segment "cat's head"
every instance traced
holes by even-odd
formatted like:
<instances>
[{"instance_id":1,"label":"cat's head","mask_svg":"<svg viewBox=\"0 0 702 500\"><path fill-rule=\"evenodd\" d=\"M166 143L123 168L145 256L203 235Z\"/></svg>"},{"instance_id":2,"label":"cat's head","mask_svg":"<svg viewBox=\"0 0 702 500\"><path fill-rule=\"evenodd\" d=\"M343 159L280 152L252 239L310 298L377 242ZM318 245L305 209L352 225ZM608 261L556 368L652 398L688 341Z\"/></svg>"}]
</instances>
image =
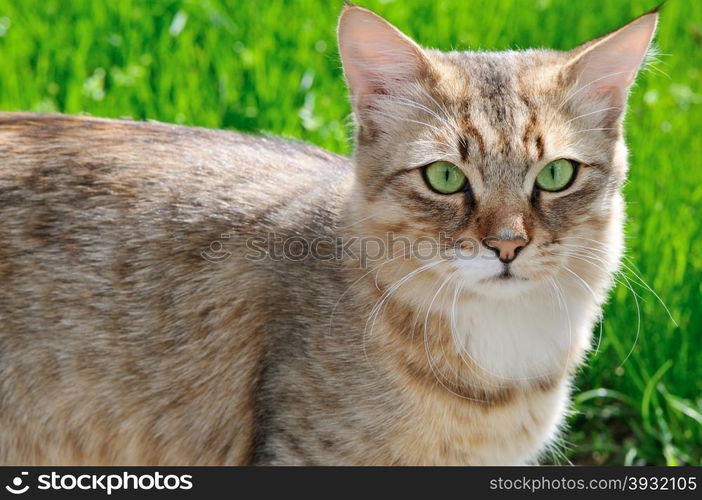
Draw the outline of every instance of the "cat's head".
<instances>
[{"instance_id":1,"label":"cat's head","mask_svg":"<svg viewBox=\"0 0 702 500\"><path fill-rule=\"evenodd\" d=\"M458 278L465 290L488 297L514 296L556 278L585 281L586 286L605 290L621 255L623 210L620 189L627 173L626 150L622 135L622 119L629 89L646 56L657 22L657 12L647 13L618 30L566 52L539 50L496 52L444 52L424 49L383 19L363 7L346 6L339 21L339 45L346 79L349 85L357 127L356 161L357 183L352 222L365 234L386 240L389 233L395 240L405 238L448 250L432 256L425 252L395 267L399 270L434 268L427 274ZM385 260L398 256L390 248Z\"/></svg>"}]
</instances>

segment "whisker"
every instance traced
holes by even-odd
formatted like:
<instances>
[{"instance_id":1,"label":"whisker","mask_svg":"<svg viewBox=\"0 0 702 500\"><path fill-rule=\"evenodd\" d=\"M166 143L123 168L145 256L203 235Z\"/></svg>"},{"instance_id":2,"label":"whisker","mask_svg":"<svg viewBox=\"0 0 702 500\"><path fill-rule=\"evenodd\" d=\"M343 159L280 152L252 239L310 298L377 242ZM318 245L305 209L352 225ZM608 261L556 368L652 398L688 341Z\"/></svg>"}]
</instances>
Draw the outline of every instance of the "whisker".
<instances>
[{"instance_id":1,"label":"whisker","mask_svg":"<svg viewBox=\"0 0 702 500\"><path fill-rule=\"evenodd\" d=\"M633 352L638 342L640 336L641 322L641 315L640 306L636 292L634 291L628 278L626 275L622 274L622 276L626 281L626 283L620 282L630 290L634 299L637 312L637 327L634 341L631 348L628 353L619 365L621 367L626 362ZM571 253L563 255L567 255L588 262L593 265L598 265L598 263L587 260L587 258ZM599 342L597 348L599 352Z\"/></svg>"},{"instance_id":2,"label":"whisker","mask_svg":"<svg viewBox=\"0 0 702 500\"><path fill-rule=\"evenodd\" d=\"M457 298L461 289L461 285L460 281L457 281L457 285L455 289L452 304L450 322L453 341L459 356L463 363L470 369L472 369L471 363L487 373L489 373L484 369L473 359L468 350L464 348L458 340L456 314L455 314ZM472 370L474 375L481 381L488 382L488 379L482 375L482 373ZM468 362L466 359L464 356L468 356Z\"/></svg>"},{"instance_id":3,"label":"whisker","mask_svg":"<svg viewBox=\"0 0 702 500\"><path fill-rule=\"evenodd\" d=\"M605 75L594 80L570 93L561 103L558 107L556 111L560 111L564 105L568 102L574 97L592 85L602 80L610 77L619 75L627 73L626 71L619 71L621 72L610 73L612 74Z\"/></svg>"},{"instance_id":4,"label":"whisker","mask_svg":"<svg viewBox=\"0 0 702 500\"><path fill-rule=\"evenodd\" d=\"M621 107L607 107L598 110L582 114L565 122L565 124L567 124L584 117L599 113L610 110L615 110L613 109L621 110Z\"/></svg>"},{"instance_id":5,"label":"whisker","mask_svg":"<svg viewBox=\"0 0 702 500\"><path fill-rule=\"evenodd\" d=\"M630 266L625 262L621 262L622 267L632 274L635 279L634 282L640 285L650 292L658 301L663 307L670 319L677 328L679 326L669 309L667 305L663 300L648 283L644 280L642 276L638 273ZM595 240L582 237L571 236L569 237L563 237L559 239L580 239L592 242L602 246L606 248L604 244ZM601 253L606 253L606 249L588 248L590 250L597 251ZM627 261L633 266L633 262L627 257L623 255L623 260Z\"/></svg>"},{"instance_id":6,"label":"whisker","mask_svg":"<svg viewBox=\"0 0 702 500\"><path fill-rule=\"evenodd\" d=\"M392 104L399 104L426 112L450 128L454 128L455 126L454 120L452 118L447 112L445 116L440 115L433 110L422 104L407 98L396 96L390 99Z\"/></svg>"},{"instance_id":7,"label":"whisker","mask_svg":"<svg viewBox=\"0 0 702 500\"><path fill-rule=\"evenodd\" d=\"M372 268L352 283L344 291L339 297L335 303L330 314L330 317L328 333L331 334L332 329L333 325L333 320L335 312L339 304L346 294L357 284L364 278L369 274L377 270L379 274L381 268L387 264L393 261L402 256L403 255L393 255L390 259L386 260L377 266ZM377 279L376 282L377 285Z\"/></svg>"},{"instance_id":8,"label":"whisker","mask_svg":"<svg viewBox=\"0 0 702 500\"><path fill-rule=\"evenodd\" d=\"M438 133L444 133L445 131L439 127L435 125L425 122L405 117L400 117L393 115L389 113L378 110L374 110L372 115L377 115L382 116L394 121L400 120L405 123L407 122L417 124L432 130Z\"/></svg>"},{"instance_id":9,"label":"whisker","mask_svg":"<svg viewBox=\"0 0 702 500\"><path fill-rule=\"evenodd\" d=\"M566 375L570 363L570 359L572 351L571 347L572 347L573 336L572 329L572 322L567 302L565 298L565 292L561 288L557 278L554 278L554 284L556 285L556 289L561 296L565 311L566 315L566 320L568 324L568 335L569 333L568 342L569 348L565 363L563 369L563 375Z\"/></svg>"},{"instance_id":10,"label":"whisker","mask_svg":"<svg viewBox=\"0 0 702 500\"><path fill-rule=\"evenodd\" d=\"M579 275L575 271L571 270L568 266L562 265L563 269L572 274L574 277L578 279L581 284L587 289L592 296L595 302L599 302L597 296L587 282ZM599 321L600 324L599 333L594 353L596 355L599 351L603 333L601 317Z\"/></svg>"},{"instance_id":11,"label":"whisker","mask_svg":"<svg viewBox=\"0 0 702 500\"><path fill-rule=\"evenodd\" d=\"M440 292L459 271L454 271L445 279L437 290L432 299L427 310L424 323L424 332L423 337L425 350L429 364L431 370L438 383L446 390L453 395L465 400L478 401L477 399L468 397L457 393L451 389L441 380L441 376L437 373L431 356L428 340L428 322L430 313L434 303Z\"/></svg>"},{"instance_id":12,"label":"whisker","mask_svg":"<svg viewBox=\"0 0 702 500\"><path fill-rule=\"evenodd\" d=\"M364 355L368 363L372 368L372 365L367 355L366 345L367 337L371 335L375 326L376 321L384 305L391 295L401 287L405 283L415 276L444 262L440 260L428 263L412 271L397 281L385 291L374 305L367 319L364 330L362 343ZM368 326L371 322L370 332Z\"/></svg>"},{"instance_id":13,"label":"whisker","mask_svg":"<svg viewBox=\"0 0 702 500\"><path fill-rule=\"evenodd\" d=\"M575 131L574 133L577 134L592 131L598 131L613 130L617 130L616 128L608 127L604 127L600 128L592 128L580 130Z\"/></svg>"}]
</instances>

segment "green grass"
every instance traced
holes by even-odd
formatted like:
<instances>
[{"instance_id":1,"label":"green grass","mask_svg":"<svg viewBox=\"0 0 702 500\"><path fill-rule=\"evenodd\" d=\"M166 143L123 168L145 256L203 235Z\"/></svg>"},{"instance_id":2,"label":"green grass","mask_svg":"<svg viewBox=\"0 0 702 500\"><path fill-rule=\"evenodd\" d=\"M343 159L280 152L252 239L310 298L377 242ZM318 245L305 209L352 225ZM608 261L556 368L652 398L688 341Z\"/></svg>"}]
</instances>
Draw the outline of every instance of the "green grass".
<instances>
[{"instance_id":1,"label":"green grass","mask_svg":"<svg viewBox=\"0 0 702 500\"><path fill-rule=\"evenodd\" d=\"M335 46L335 25L341 2L231 0L176 1L0 0L0 109L49 111L147 119L297 137L345 154L350 151L348 124L349 109ZM657 69L642 74L632 96L627 120L632 172L625 192L629 201L628 262L667 305L678 326L669 317L660 301L628 271L632 290L619 284L607 308L600 346L578 378L575 410L564 454L575 463L616 464L702 464L702 226L699 219L702 206L702 142L698 139L702 125L702 2L669 0L663 10L657 43L663 55ZM566 49L617 27L654 6L656 0L587 1L583 0L406 0L362 1L425 45L444 49L457 48L505 49L538 46Z\"/></svg>"}]
</instances>

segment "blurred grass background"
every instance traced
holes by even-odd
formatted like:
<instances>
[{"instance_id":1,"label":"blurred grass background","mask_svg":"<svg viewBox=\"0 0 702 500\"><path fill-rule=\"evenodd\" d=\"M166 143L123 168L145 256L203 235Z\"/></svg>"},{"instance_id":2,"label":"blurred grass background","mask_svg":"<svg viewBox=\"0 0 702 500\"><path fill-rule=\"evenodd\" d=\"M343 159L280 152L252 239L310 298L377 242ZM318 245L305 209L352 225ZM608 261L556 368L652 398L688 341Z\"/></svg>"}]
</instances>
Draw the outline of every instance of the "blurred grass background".
<instances>
[{"instance_id":1,"label":"blurred grass background","mask_svg":"<svg viewBox=\"0 0 702 500\"><path fill-rule=\"evenodd\" d=\"M144 119L297 137L345 154L350 151L348 120L349 108L335 45L335 25L342 1L292 0L182 0L134 1L53 0L0 0L0 109L93 114L97 116ZM564 442L550 459L556 463L615 464L702 464L702 448L702 198L702 1L669 0L663 9L657 40L662 55L657 66L641 75L632 96L627 119L632 171L625 191L629 202L627 267L607 307L600 345L577 379L574 410ZM365 0L360 3L375 10L424 45L444 49L568 48L611 30L655 6L656 0ZM671 320L661 302L665 302L678 326Z\"/></svg>"}]
</instances>

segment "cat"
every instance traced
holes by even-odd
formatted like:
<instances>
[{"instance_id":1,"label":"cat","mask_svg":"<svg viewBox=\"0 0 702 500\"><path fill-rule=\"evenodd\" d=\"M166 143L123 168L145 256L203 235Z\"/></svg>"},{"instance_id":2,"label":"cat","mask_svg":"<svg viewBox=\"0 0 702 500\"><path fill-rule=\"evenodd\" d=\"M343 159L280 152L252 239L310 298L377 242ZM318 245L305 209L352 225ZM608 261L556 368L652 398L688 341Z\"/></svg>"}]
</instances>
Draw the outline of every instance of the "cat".
<instances>
[{"instance_id":1,"label":"cat","mask_svg":"<svg viewBox=\"0 0 702 500\"><path fill-rule=\"evenodd\" d=\"M337 38L356 123L356 148L351 159L299 142L163 124L27 113L0 113L0 462L4 465L334 465L533 464L555 443L568 411L572 375L583 361L622 254L624 209L620 190L628 169L622 123L628 92L647 55L659 12L651 11L619 29L569 51L445 52L424 49L372 11L347 3L340 17Z\"/></svg>"}]
</instances>

